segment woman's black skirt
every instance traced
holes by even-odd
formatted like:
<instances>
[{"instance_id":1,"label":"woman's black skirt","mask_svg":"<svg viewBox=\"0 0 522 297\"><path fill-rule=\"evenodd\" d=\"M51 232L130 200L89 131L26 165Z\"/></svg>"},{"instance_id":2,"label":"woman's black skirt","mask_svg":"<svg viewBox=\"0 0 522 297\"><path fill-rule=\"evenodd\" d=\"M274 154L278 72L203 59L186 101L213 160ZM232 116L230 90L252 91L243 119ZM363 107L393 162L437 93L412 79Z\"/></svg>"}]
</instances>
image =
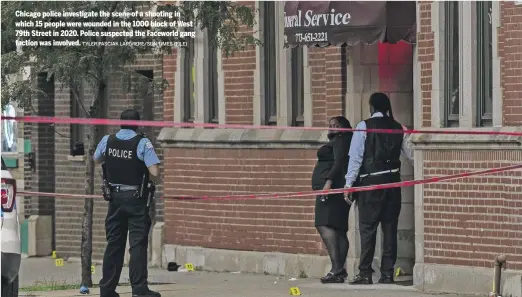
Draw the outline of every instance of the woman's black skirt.
<instances>
[{"instance_id":1,"label":"woman's black skirt","mask_svg":"<svg viewBox=\"0 0 522 297\"><path fill-rule=\"evenodd\" d=\"M350 205L346 202L342 193L338 194L330 194L327 199L323 203L322 196L316 196L315 213L315 226L328 226L340 231L348 231L348 218L350 207Z\"/></svg>"}]
</instances>

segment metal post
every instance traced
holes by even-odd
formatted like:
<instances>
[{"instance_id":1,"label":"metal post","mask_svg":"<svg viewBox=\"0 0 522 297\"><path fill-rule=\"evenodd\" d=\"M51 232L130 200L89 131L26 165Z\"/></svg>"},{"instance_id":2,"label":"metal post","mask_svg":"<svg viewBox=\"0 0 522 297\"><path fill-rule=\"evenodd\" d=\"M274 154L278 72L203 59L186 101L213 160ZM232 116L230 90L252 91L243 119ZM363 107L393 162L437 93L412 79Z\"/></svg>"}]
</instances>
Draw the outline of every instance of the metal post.
<instances>
[{"instance_id":1,"label":"metal post","mask_svg":"<svg viewBox=\"0 0 522 297\"><path fill-rule=\"evenodd\" d=\"M506 255L498 255L495 259L494 281L493 286L493 292L489 295L496 297L501 295L500 288L501 290L501 269L504 267L505 270L506 259Z\"/></svg>"}]
</instances>

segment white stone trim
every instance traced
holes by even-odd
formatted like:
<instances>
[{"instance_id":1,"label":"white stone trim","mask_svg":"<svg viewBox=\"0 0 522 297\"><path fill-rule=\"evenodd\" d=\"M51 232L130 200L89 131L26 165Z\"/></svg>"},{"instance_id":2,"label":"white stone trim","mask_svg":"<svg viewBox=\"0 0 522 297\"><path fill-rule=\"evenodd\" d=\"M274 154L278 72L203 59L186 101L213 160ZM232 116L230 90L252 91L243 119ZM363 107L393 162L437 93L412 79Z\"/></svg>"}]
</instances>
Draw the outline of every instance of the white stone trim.
<instances>
[{"instance_id":1,"label":"white stone trim","mask_svg":"<svg viewBox=\"0 0 522 297\"><path fill-rule=\"evenodd\" d=\"M459 76L459 127L465 129L477 127L477 103L476 60L477 56L476 43L476 3L467 1L459 2ZM444 14L444 2L432 2L432 26L434 33L434 60L432 66L431 119L433 128L439 128L444 127L445 114L444 110L444 61L445 57L444 30L445 21ZM498 49L498 29L500 25L500 3L492 0L492 11L493 45L492 53L493 59L492 63L493 69L493 126L498 127L502 126L503 117L502 112L503 108L501 78L501 60ZM415 102L421 99L416 97Z\"/></svg>"},{"instance_id":2,"label":"white stone trim","mask_svg":"<svg viewBox=\"0 0 522 297\"><path fill-rule=\"evenodd\" d=\"M196 97L201 106L198 110L199 114L198 123L210 122L210 97L209 90L210 82L207 74L209 73L207 59L210 54L208 43L208 32L206 28L202 33L202 38L200 47L203 48L203 54L201 59L197 58L199 64L203 65L199 67L199 65L196 66L196 71L201 68L201 81L198 75L195 81L200 82L197 87L203 95ZM226 120L226 103L224 93L224 74L221 48L216 50L217 72L217 84L218 106L218 110L219 124L225 124ZM198 53L200 52L198 48Z\"/></svg>"},{"instance_id":3,"label":"white stone trim","mask_svg":"<svg viewBox=\"0 0 522 297\"><path fill-rule=\"evenodd\" d=\"M175 74L175 79L174 102L174 122L182 122L183 118L184 108L184 104L182 96L183 81L182 78L184 74L184 67L182 66L185 55L185 50L181 48L178 48L177 51L176 63L177 67Z\"/></svg>"},{"instance_id":4,"label":"white stone trim","mask_svg":"<svg viewBox=\"0 0 522 297\"><path fill-rule=\"evenodd\" d=\"M223 67L223 57L222 52L219 48L217 51L217 74L218 84L217 82L218 90L218 106L219 124L226 124L226 109L225 86L225 75Z\"/></svg>"},{"instance_id":5,"label":"white stone trim","mask_svg":"<svg viewBox=\"0 0 522 297\"><path fill-rule=\"evenodd\" d=\"M424 188L422 184L414 186L414 218L415 226L414 224L415 260L413 277L414 279L414 285L418 287L421 286L421 290L424 283L424 273L423 269L424 259L424 205ZM414 180L420 180L424 179L423 164L424 152L420 150L414 150L414 157L415 162L414 171Z\"/></svg>"},{"instance_id":6,"label":"white stone trim","mask_svg":"<svg viewBox=\"0 0 522 297\"><path fill-rule=\"evenodd\" d=\"M345 115L354 128L362 119L362 96L364 88L364 71L361 62L363 60L363 56L361 53L363 49L363 44L361 43L348 47L348 63L346 68L347 70L347 82L346 105L350 107L345 109Z\"/></svg>"},{"instance_id":7,"label":"white stone trim","mask_svg":"<svg viewBox=\"0 0 522 297\"><path fill-rule=\"evenodd\" d=\"M263 95L264 95L263 89L261 87L261 64L262 50L261 46L256 46L255 61L256 66L254 72L254 85L253 108L253 125L261 125L262 121L262 115L264 115ZM262 19L260 13L259 1L255 1L255 23L253 29L253 38L263 41L261 32L262 26Z\"/></svg>"},{"instance_id":8,"label":"white stone trim","mask_svg":"<svg viewBox=\"0 0 522 297\"><path fill-rule=\"evenodd\" d=\"M205 85L205 66L206 38L206 34L198 27L195 28L195 38L194 42L195 52L194 60L195 76L194 88L195 98L195 102L194 123L204 123L206 118ZM192 75L190 71L190 75Z\"/></svg>"},{"instance_id":9,"label":"white stone trim","mask_svg":"<svg viewBox=\"0 0 522 297\"><path fill-rule=\"evenodd\" d=\"M444 126L445 109L444 106L444 73L445 51L444 37L445 31L445 16L444 1L436 1L431 3L431 25L434 32L434 60L432 63L432 81L431 104L431 126L434 128L439 128ZM422 117L420 121L420 122L422 127ZM422 106L420 112L423 113ZM419 11L417 17L419 17L420 13ZM421 95L418 99L422 99ZM420 30L419 26L416 27Z\"/></svg>"},{"instance_id":10,"label":"white stone trim","mask_svg":"<svg viewBox=\"0 0 522 297\"><path fill-rule=\"evenodd\" d=\"M276 46L276 59L278 68L276 72L278 76L276 79L276 85L278 97L277 99L277 125L290 125L292 119L291 115L292 111L291 105L291 101L288 96L287 84L288 80L287 63L287 49L283 49L284 39L284 2L278 2L275 2L275 11L278 17L275 21L276 25L276 33L277 37ZM265 104L264 89L262 85L263 79L263 50L262 46L256 46L256 68L254 72L254 87L253 110L254 125L262 125L265 112ZM264 42L263 37L264 17L260 14L259 1L256 1L256 24L254 27L254 37Z\"/></svg>"},{"instance_id":11,"label":"white stone trim","mask_svg":"<svg viewBox=\"0 0 522 297\"><path fill-rule=\"evenodd\" d=\"M194 61L194 65L196 73L196 79L194 88L195 98L195 108L194 123L201 123L207 122L209 109L208 111L209 102L208 99L208 85L206 73L208 72L208 66L205 62L208 55L207 36L207 32L195 27L196 37L194 41L195 50ZM184 85L183 78L187 75L191 76L191 70L187 71L183 66L183 62L185 58L185 50L180 47L177 51L175 79L174 102L174 122L182 122L184 118ZM224 124L226 121L226 105L224 93L224 75L222 59L222 53L218 49L217 54L218 100L219 124Z\"/></svg>"},{"instance_id":12,"label":"white stone trim","mask_svg":"<svg viewBox=\"0 0 522 297\"><path fill-rule=\"evenodd\" d=\"M313 124L313 116L312 109L313 111L312 88L312 78L310 66L309 61L309 49L306 45L303 48L303 66L304 100L304 110L303 114L304 120L304 127L311 127Z\"/></svg>"},{"instance_id":13,"label":"white stone trim","mask_svg":"<svg viewBox=\"0 0 522 297\"><path fill-rule=\"evenodd\" d=\"M499 28L501 27L500 8L500 1L492 1L492 59L492 77L493 81L492 104L492 123L494 127L501 127L503 124L503 100L502 93L503 93L501 81L501 58L499 55L498 45L499 41L498 34Z\"/></svg>"},{"instance_id":14,"label":"white stone trim","mask_svg":"<svg viewBox=\"0 0 522 297\"><path fill-rule=\"evenodd\" d=\"M413 105L413 123L414 129L418 129L422 128L423 118L422 92L421 89L421 73L420 64L418 58L418 50L417 45L413 45Z\"/></svg>"},{"instance_id":15,"label":"white stone trim","mask_svg":"<svg viewBox=\"0 0 522 297\"><path fill-rule=\"evenodd\" d=\"M413 105L413 119L414 129L419 129L422 127L423 119L423 106L422 101L421 78L421 74L420 62L418 56L418 47L416 43L413 47ZM420 5L416 5L416 19L419 20L420 18ZM421 31L420 26L416 26L417 36L419 35ZM433 11L432 14L433 17Z\"/></svg>"},{"instance_id":16,"label":"white stone trim","mask_svg":"<svg viewBox=\"0 0 522 297\"><path fill-rule=\"evenodd\" d=\"M277 17L275 21L276 34L277 38L276 47L276 61L280 62L276 64L278 76L276 80L277 95L278 93L277 104L278 108L277 113L277 125L286 126L292 125L293 115L293 111L291 91L291 82L292 78L289 71L287 61L289 61L291 66L291 49L283 47L284 41L284 1L277 1L275 4L275 13ZM288 86L290 86L290 94L288 91Z\"/></svg>"},{"instance_id":17,"label":"white stone trim","mask_svg":"<svg viewBox=\"0 0 522 297\"><path fill-rule=\"evenodd\" d=\"M476 118L476 78L476 48L475 44L476 38L476 27L475 16L476 6L474 2L468 1L461 1L459 5L459 73L459 128L471 128L475 126Z\"/></svg>"}]
</instances>

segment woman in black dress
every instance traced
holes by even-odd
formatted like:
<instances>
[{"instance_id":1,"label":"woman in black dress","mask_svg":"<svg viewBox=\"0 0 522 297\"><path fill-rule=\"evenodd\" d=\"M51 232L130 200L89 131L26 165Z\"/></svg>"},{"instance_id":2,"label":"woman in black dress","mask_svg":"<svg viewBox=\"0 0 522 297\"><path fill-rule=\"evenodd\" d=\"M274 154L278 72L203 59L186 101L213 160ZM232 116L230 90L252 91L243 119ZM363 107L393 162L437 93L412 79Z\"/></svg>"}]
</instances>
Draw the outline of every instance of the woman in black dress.
<instances>
[{"instance_id":1,"label":"woman in black dress","mask_svg":"<svg viewBox=\"0 0 522 297\"><path fill-rule=\"evenodd\" d=\"M349 245L347 236L348 226L348 217L350 206L344 199L344 195L341 193L317 197L315 207L315 225L328 251L332 263L332 267L329 273L321 279L321 283L343 283L347 275L346 269L344 267L347 255ZM313 190L326 190L343 188L345 184L345 177L349 159L348 155L353 132L349 131L332 131L330 130L328 134L329 142L320 148L317 153L318 160L314 169L312 177L312 184ZM351 128L350 122L344 116L339 116L331 119L329 123L329 128Z\"/></svg>"}]
</instances>

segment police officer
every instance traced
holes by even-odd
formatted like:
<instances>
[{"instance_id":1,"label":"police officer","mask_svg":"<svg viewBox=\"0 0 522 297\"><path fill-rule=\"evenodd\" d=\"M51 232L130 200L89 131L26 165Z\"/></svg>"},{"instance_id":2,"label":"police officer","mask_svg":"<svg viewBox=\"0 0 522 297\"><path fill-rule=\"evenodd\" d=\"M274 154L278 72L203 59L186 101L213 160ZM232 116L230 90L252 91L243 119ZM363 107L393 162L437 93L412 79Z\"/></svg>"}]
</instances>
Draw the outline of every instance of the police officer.
<instances>
[{"instance_id":1,"label":"police officer","mask_svg":"<svg viewBox=\"0 0 522 297\"><path fill-rule=\"evenodd\" d=\"M103 277L100 282L100 297L119 297L115 290L118 284L123 265L127 236L129 232L130 258L130 280L132 288L133 297L161 297L160 293L149 290L147 280L148 276L147 261L148 235L152 224L149 214L147 197L141 197L141 188L148 178L159 182L160 173L159 166L160 162L152 144L148 139L136 132L138 127L122 125L120 131L115 134L104 136L98 145L94 155L94 160L96 164L104 163L110 196L107 216L105 222L107 243L103 263ZM140 120L140 115L136 110L130 109L123 111L120 118L124 120Z\"/></svg>"},{"instance_id":2,"label":"police officer","mask_svg":"<svg viewBox=\"0 0 522 297\"><path fill-rule=\"evenodd\" d=\"M359 226L361 242L361 249L359 273L349 284L372 284L372 266L375 250L377 229L380 222L383 233L383 243L379 283L394 283L393 272L397 256L397 233L398 221L401 208L401 187L387 189L357 192L357 202L359 214ZM360 132L356 131L353 135L349 153L349 161L345 187L362 186L400 182L401 152L411 161L413 161L412 151L404 133L374 133L364 131ZM406 129L401 124L394 120L390 100L385 93L373 93L369 99L371 118L361 122L357 125L356 130L375 129L394 129L399 130ZM351 198L346 193L345 198Z\"/></svg>"}]
</instances>

